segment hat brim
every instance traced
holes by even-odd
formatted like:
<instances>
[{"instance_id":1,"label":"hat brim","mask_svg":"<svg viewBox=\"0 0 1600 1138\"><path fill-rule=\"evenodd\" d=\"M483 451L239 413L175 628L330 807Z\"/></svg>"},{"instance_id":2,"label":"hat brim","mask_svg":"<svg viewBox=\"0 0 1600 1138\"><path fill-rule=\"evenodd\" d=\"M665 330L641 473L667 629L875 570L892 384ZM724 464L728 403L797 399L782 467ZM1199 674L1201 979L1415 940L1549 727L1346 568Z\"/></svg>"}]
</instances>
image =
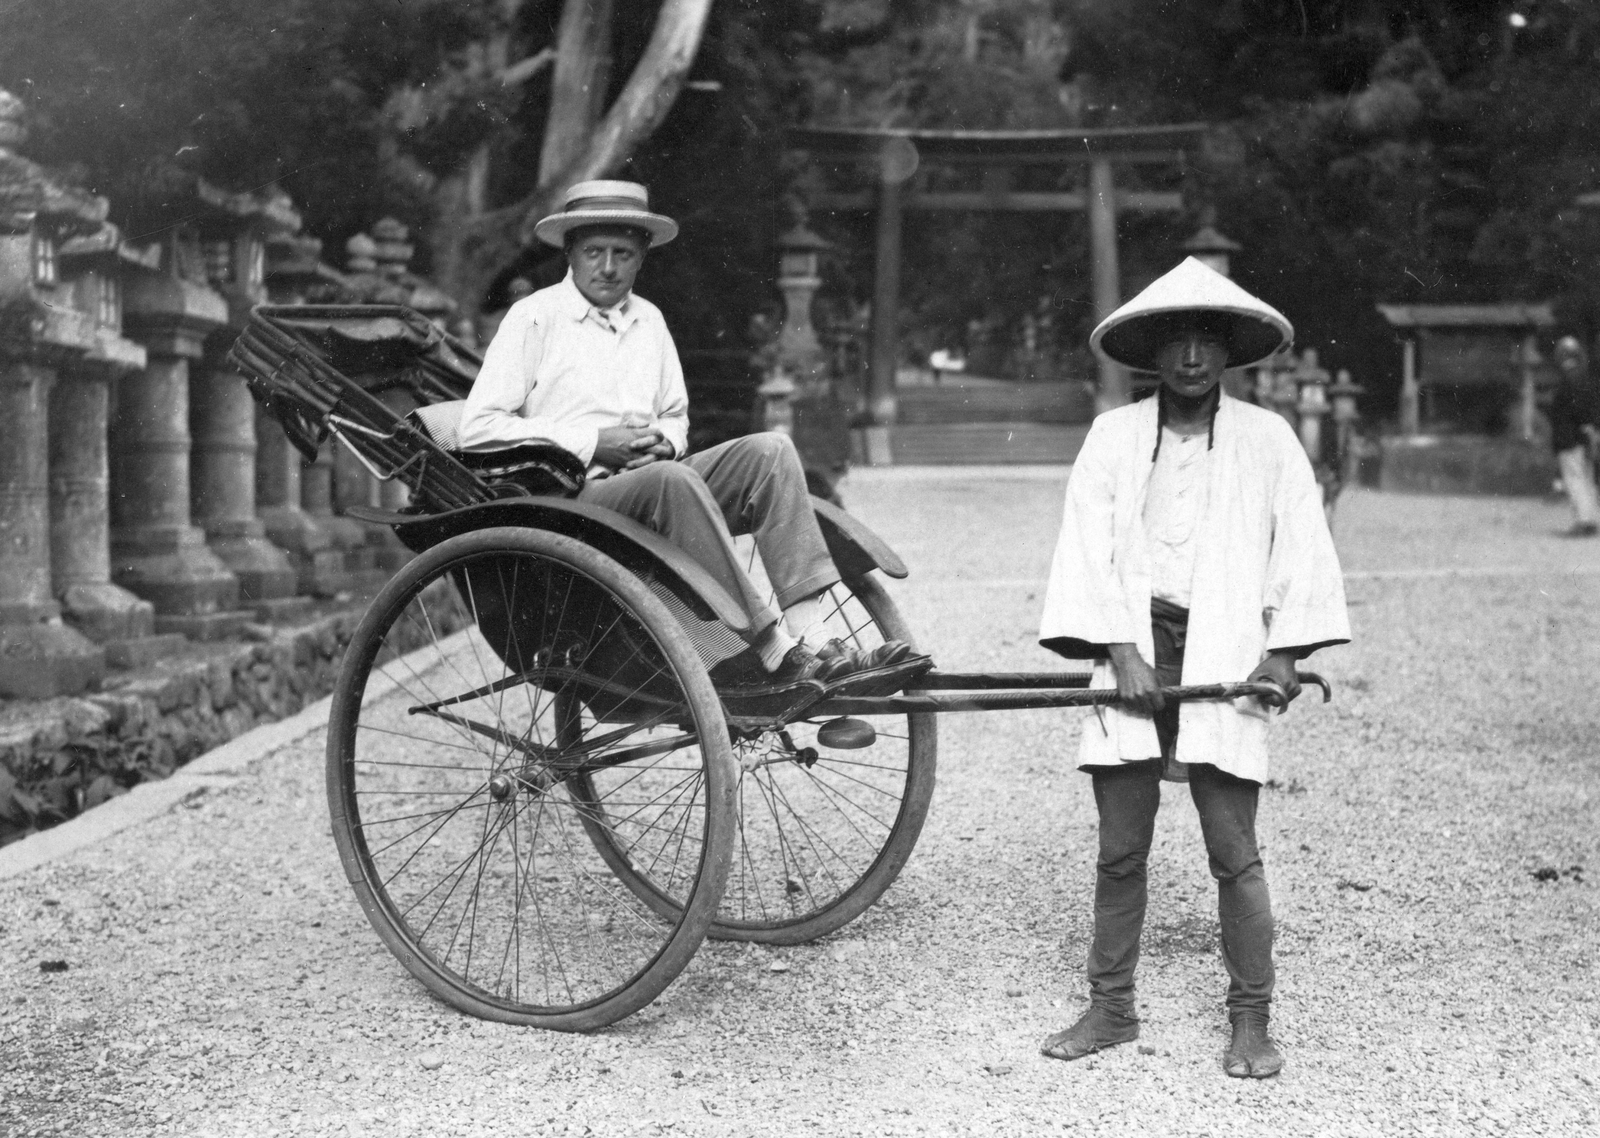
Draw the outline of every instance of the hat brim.
<instances>
[{"instance_id":1,"label":"hat brim","mask_svg":"<svg viewBox=\"0 0 1600 1138\"><path fill-rule=\"evenodd\" d=\"M1159 372L1159 354L1165 346L1190 327L1200 317L1221 336L1227 353L1227 368L1251 367L1270 357L1291 341L1294 332L1288 322L1275 314L1202 305L1188 308L1172 308L1128 314L1120 320L1109 319L1094 331L1090 345L1110 360L1138 371Z\"/></svg>"},{"instance_id":2,"label":"hat brim","mask_svg":"<svg viewBox=\"0 0 1600 1138\"><path fill-rule=\"evenodd\" d=\"M553 214L537 222L534 230L536 237L547 244L558 247L563 245L566 234L574 228L597 225L629 226L645 230L650 235L650 247L662 246L674 239L679 231L677 223L668 217L650 212L615 209L586 209Z\"/></svg>"}]
</instances>

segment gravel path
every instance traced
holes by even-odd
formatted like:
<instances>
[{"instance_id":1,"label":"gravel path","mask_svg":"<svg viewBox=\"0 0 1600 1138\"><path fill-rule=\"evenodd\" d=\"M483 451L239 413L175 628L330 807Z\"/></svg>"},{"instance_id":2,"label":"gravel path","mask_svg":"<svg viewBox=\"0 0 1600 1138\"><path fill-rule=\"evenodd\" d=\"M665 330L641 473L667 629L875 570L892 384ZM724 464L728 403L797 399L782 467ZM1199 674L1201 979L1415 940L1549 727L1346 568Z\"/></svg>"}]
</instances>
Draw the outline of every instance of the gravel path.
<instances>
[{"instance_id":1,"label":"gravel path","mask_svg":"<svg viewBox=\"0 0 1600 1138\"><path fill-rule=\"evenodd\" d=\"M1137 1133L1184 1135L1592 1134L1600 1130L1599 775L1594 746L1600 544L1561 541L1562 510L1524 501L1412 499L1351 492L1337 518L1358 643L1315 660L1337 688L1332 706L1297 705L1274 735L1275 784L1263 797L1261 825L1279 919L1280 983L1274 1030L1288 1058L1284 1075L1265 1084L1230 1081L1219 1070L1225 1035L1212 889L1188 795L1169 792L1152 859L1152 906L1141 973L1142 1041L1070 1066L1039 1058L1036 1043L1080 1010L1095 821L1086 779L1072 768L1075 713L1023 712L946 716L941 724L941 781L921 844L897 886L864 918L820 944L777 950L708 943L668 994L643 1013L593 1037L566 1036L472 1021L431 1000L380 945L344 885L322 803L320 735L274 752L245 774L95 848L0 883L0 1133L262 1135ZM1033 638L1063 480L1061 471L858 471L842 488L848 501L914 568L893 592L945 668L1051 668Z\"/></svg>"}]
</instances>

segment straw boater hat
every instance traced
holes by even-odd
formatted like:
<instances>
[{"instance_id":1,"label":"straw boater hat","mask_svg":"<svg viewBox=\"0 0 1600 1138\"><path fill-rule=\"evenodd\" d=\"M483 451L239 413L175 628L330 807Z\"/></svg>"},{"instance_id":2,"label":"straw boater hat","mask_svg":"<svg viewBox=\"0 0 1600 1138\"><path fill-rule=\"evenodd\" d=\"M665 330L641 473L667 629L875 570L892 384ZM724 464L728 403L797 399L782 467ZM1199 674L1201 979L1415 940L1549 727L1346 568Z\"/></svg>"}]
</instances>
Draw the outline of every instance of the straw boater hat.
<instances>
[{"instance_id":1,"label":"straw boater hat","mask_svg":"<svg viewBox=\"0 0 1600 1138\"><path fill-rule=\"evenodd\" d=\"M563 209L540 220L535 227L535 235L547 244L561 247L568 231L581 226L598 225L624 225L642 229L648 233L651 247L663 245L677 236L678 226L671 218L649 211L648 190L640 183L612 180L595 180L576 183L567 192Z\"/></svg>"},{"instance_id":2,"label":"straw boater hat","mask_svg":"<svg viewBox=\"0 0 1600 1138\"><path fill-rule=\"evenodd\" d=\"M1293 326L1282 314L1195 258L1190 256L1103 320L1090 336L1090 346L1108 359L1139 371L1158 372L1157 355L1196 316L1226 344L1228 368L1248 367L1264 360L1293 340Z\"/></svg>"}]
</instances>

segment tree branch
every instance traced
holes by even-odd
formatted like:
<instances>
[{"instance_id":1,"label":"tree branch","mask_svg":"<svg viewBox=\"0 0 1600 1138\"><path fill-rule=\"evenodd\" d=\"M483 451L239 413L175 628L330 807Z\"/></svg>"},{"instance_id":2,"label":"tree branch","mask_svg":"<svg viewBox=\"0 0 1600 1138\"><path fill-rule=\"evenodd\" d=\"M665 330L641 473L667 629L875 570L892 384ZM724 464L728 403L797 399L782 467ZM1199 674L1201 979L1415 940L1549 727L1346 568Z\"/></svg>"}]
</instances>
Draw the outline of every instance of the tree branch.
<instances>
[{"instance_id":1,"label":"tree branch","mask_svg":"<svg viewBox=\"0 0 1600 1138\"><path fill-rule=\"evenodd\" d=\"M645 52L614 104L588 138L587 145L558 171L545 174L538 189L520 204L524 216L519 239L525 244L533 241L532 228L562 190L576 182L604 176L622 164L635 148L659 126L674 104L699 47L713 0L665 0Z\"/></svg>"},{"instance_id":2,"label":"tree branch","mask_svg":"<svg viewBox=\"0 0 1600 1138\"><path fill-rule=\"evenodd\" d=\"M635 70L603 121L589 133L583 148L558 171L542 178L538 187L515 203L484 212L460 223L451 239L451 290L469 311L475 311L495 273L516 255L517 250L534 243L533 225L552 210L571 184L613 172L660 123L672 107L697 52L713 0L664 0L650 41Z\"/></svg>"},{"instance_id":3,"label":"tree branch","mask_svg":"<svg viewBox=\"0 0 1600 1138\"><path fill-rule=\"evenodd\" d=\"M602 111L609 80L614 0L564 0L556 39L557 58L550 91L550 107L541 149L537 180L542 184L582 152Z\"/></svg>"},{"instance_id":4,"label":"tree branch","mask_svg":"<svg viewBox=\"0 0 1600 1138\"><path fill-rule=\"evenodd\" d=\"M508 87L519 85L531 79L556 59L556 52L551 48L547 48L506 68L501 73L500 78L503 85Z\"/></svg>"}]
</instances>

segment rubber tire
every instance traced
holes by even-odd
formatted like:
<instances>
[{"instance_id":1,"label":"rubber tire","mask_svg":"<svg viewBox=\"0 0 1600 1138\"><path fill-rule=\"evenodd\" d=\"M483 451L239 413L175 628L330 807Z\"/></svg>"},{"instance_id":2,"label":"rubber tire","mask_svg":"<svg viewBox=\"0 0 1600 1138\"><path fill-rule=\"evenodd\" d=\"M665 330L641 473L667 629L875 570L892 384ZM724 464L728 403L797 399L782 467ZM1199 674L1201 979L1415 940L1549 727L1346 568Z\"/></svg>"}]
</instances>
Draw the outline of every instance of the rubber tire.
<instances>
[{"instance_id":1,"label":"rubber tire","mask_svg":"<svg viewBox=\"0 0 1600 1138\"><path fill-rule=\"evenodd\" d=\"M438 544L411 561L378 593L358 626L347 649L332 698L326 756L326 779L333 834L347 877L366 916L390 951L432 994L458 1010L482 1019L565 1031L589 1031L609 1025L648 1005L682 972L702 943L720 903L735 843L737 774L722 709L704 666L681 627L657 597L630 572L610 558L573 539L533 529L505 527L462 534ZM678 922L666 944L645 969L598 1001L566 1008L516 1004L471 985L435 960L409 935L379 881L357 821L352 772L356 731L370 669L388 628L426 584L446 576L452 563L485 553L529 553L560 562L602 585L645 626L665 653L687 698L702 743L707 819L701 862L686 910L662 914Z\"/></svg>"}]
</instances>

